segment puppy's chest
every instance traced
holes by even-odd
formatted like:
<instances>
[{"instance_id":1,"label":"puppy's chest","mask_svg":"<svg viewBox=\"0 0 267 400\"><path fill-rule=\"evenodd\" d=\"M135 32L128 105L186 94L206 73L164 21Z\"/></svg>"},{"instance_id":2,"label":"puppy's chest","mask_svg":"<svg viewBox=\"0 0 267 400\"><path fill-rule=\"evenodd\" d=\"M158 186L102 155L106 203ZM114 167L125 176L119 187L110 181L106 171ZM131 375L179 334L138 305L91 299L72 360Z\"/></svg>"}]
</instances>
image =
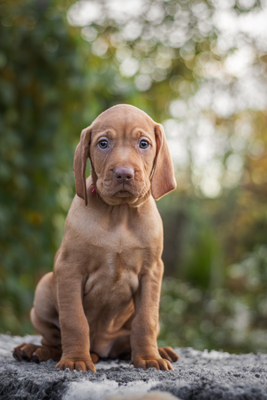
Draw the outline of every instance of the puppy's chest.
<instances>
[{"instance_id":1,"label":"puppy's chest","mask_svg":"<svg viewBox=\"0 0 267 400\"><path fill-rule=\"evenodd\" d=\"M134 272L137 274L139 273L142 267L143 262L146 257L148 250L137 243L126 243L119 239L116 243L108 243L104 246L94 246L90 249L89 256L89 269L91 273L93 273L99 270L106 275L111 278L118 279L123 276L123 272Z\"/></svg>"},{"instance_id":2,"label":"puppy's chest","mask_svg":"<svg viewBox=\"0 0 267 400\"><path fill-rule=\"evenodd\" d=\"M131 266L132 263L137 264L143 260L150 251L150 242L148 238L144 238L143 231L130 229L126 226L119 226L115 229L105 229L105 227L101 227L95 230L90 236L87 243L88 255L91 259L91 263L93 264L93 269L95 269L95 262L96 260L98 268L104 265L110 268L111 271L115 269L117 270L121 267Z\"/></svg>"},{"instance_id":3,"label":"puppy's chest","mask_svg":"<svg viewBox=\"0 0 267 400\"><path fill-rule=\"evenodd\" d=\"M155 242L152 238L148 228L144 229L143 223L138 224L136 220L133 228L130 224L122 223L118 219L117 223L113 222L110 226L106 226L100 222L95 230L91 232L87 242L87 261L88 265L87 270L88 276L84 288L84 293L88 299L100 298L105 303L113 303L118 301L120 304L129 302L138 288L139 280L139 274L142 273L143 268L153 264L155 258L159 258L160 254L155 247Z\"/></svg>"},{"instance_id":4,"label":"puppy's chest","mask_svg":"<svg viewBox=\"0 0 267 400\"><path fill-rule=\"evenodd\" d=\"M84 294L90 304L94 303L97 298L97 304L94 304L94 310L104 307L119 308L126 306L130 301L134 293L138 287L138 270L141 268L130 261L123 253L118 253L110 252L103 257L98 267L90 273L85 283L84 290Z\"/></svg>"},{"instance_id":5,"label":"puppy's chest","mask_svg":"<svg viewBox=\"0 0 267 400\"><path fill-rule=\"evenodd\" d=\"M98 238L97 242L90 244L88 250L88 277L85 284L84 293L90 296L96 295L102 292L102 297L106 295L108 301L112 301L113 296L115 300L119 296L121 302L124 298L127 302L138 288L138 276L142 269L144 263L148 256L149 249L134 235L115 232L114 236L106 234Z\"/></svg>"}]
</instances>

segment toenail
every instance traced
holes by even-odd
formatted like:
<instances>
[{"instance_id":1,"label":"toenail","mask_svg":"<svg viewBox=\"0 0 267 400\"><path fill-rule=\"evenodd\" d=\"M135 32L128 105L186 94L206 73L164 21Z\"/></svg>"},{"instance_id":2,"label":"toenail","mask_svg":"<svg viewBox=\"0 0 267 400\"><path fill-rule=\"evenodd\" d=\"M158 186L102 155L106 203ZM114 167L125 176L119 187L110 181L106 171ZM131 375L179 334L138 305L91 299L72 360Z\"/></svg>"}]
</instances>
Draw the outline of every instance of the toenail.
<instances>
[{"instance_id":1,"label":"toenail","mask_svg":"<svg viewBox=\"0 0 267 400\"><path fill-rule=\"evenodd\" d=\"M20 359L16 351L13 352L13 357L18 361L20 361Z\"/></svg>"},{"instance_id":2,"label":"toenail","mask_svg":"<svg viewBox=\"0 0 267 400\"><path fill-rule=\"evenodd\" d=\"M32 361L36 363L39 363L40 361L38 357L39 356L34 355L36 356L33 356Z\"/></svg>"},{"instance_id":3,"label":"toenail","mask_svg":"<svg viewBox=\"0 0 267 400\"><path fill-rule=\"evenodd\" d=\"M28 361L29 361L29 358L27 354L23 351L22 350L21 356L23 360Z\"/></svg>"}]
</instances>

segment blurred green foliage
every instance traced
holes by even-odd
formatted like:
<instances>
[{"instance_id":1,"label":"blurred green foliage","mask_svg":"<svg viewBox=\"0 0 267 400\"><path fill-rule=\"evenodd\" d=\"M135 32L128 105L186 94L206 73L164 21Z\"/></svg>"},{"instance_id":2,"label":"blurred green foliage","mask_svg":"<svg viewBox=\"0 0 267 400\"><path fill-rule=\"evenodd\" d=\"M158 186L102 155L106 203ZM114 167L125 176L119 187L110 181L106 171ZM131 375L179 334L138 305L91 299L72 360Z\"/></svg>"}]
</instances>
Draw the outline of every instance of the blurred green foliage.
<instances>
[{"instance_id":1,"label":"blurred green foliage","mask_svg":"<svg viewBox=\"0 0 267 400\"><path fill-rule=\"evenodd\" d=\"M199 349L212 348L234 351L266 351L265 331L267 322L266 279L267 186L266 175L267 115L265 109L249 105L233 108L233 112L223 115L216 105L216 99L203 109L208 84L234 96L239 78L225 72L225 81L211 71L223 71L229 56L238 50L235 42L222 51L218 28L214 23L217 11L213 1L143 1L144 9L141 14L128 20L108 13L108 1L93 2L101 9L100 18L79 27L76 21L81 3L59 0L52 2L48 0L0 2L0 296L0 331L21 334L33 332L28 314L32 304L34 289L41 276L52 269L53 258L63 235L65 217L74 194L74 179L72 171L73 154L81 129L90 124L99 113L114 104L129 103L145 110L158 122L164 122L171 150L182 136L187 160L176 159L178 189L158 202L165 228L164 249L165 277L162 290L160 343L175 346L191 346ZM210 142L218 143L214 157L205 168L197 162L198 139L206 136L211 126ZM253 39L241 37L254 51L254 65L262 82L266 77L267 58ZM209 171L217 170L218 194L207 196L206 182L210 183ZM259 1L246 10L240 1L231 6L236 15L251 13L262 7ZM201 114L196 107L199 95ZM197 132L204 120L203 133Z\"/></svg>"},{"instance_id":2,"label":"blurred green foliage","mask_svg":"<svg viewBox=\"0 0 267 400\"><path fill-rule=\"evenodd\" d=\"M215 287L209 290L202 290L198 285L168 277L163 282L160 314L161 318L161 331L159 339L159 345L185 346L189 345L195 349L204 350L221 349L232 352L266 352L267 306L266 290L267 286L267 246L262 245L255 248L253 252L247 254L240 263L231 265L228 269L226 278L227 284L221 287Z\"/></svg>"}]
</instances>

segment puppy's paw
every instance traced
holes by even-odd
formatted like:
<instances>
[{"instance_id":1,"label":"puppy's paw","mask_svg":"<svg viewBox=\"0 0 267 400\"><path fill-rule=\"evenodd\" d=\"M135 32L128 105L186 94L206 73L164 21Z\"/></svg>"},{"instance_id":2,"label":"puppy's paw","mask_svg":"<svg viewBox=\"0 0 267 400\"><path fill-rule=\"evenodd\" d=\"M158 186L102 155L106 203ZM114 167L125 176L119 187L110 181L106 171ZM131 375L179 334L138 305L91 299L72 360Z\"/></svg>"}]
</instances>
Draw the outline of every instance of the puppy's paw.
<instances>
[{"instance_id":1,"label":"puppy's paw","mask_svg":"<svg viewBox=\"0 0 267 400\"><path fill-rule=\"evenodd\" d=\"M72 360L70 359L64 358L60 360L60 361L56 366L55 368L60 370L64 370L68 368L72 371L75 370L85 372L87 371L96 372L96 368L94 364L91 359Z\"/></svg>"},{"instance_id":2,"label":"puppy's paw","mask_svg":"<svg viewBox=\"0 0 267 400\"><path fill-rule=\"evenodd\" d=\"M23 351L24 349L27 345L26 343L21 343L21 344L13 349L12 353L14 358L18 361L25 360L30 361L30 358L26 359L26 358Z\"/></svg>"},{"instance_id":3,"label":"puppy's paw","mask_svg":"<svg viewBox=\"0 0 267 400\"><path fill-rule=\"evenodd\" d=\"M133 362L135 368L142 368L145 370L149 368L155 368L158 370L173 370L173 368L169 360L160 358L142 359L144 358L136 358Z\"/></svg>"},{"instance_id":4,"label":"puppy's paw","mask_svg":"<svg viewBox=\"0 0 267 400\"><path fill-rule=\"evenodd\" d=\"M37 345L29 343L23 343L16 347L15 347L12 353L14 358L19 361L23 360L25 361L38 363L42 361L45 361L49 359L53 359L54 361L58 361L60 358L62 353L60 348Z\"/></svg>"},{"instance_id":5,"label":"puppy's paw","mask_svg":"<svg viewBox=\"0 0 267 400\"><path fill-rule=\"evenodd\" d=\"M43 346L31 344L31 343L23 343L13 349L13 356L16 360L20 361L22 360L30 362L31 361L39 363L40 361L44 361L49 359L50 357L51 359L50 354L48 349L43 347Z\"/></svg>"},{"instance_id":6,"label":"puppy's paw","mask_svg":"<svg viewBox=\"0 0 267 400\"><path fill-rule=\"evenodd\" d=\"M180 358L171 347L167 346L168 347L158 348L159 353L162 358L171 361L169 362L174 362L178 360Z\"/></svg>"},{"instance_id":7,"label":"puppy's paw","mask_svg":"<svg viewBox=\"0 0 267 400\"><path fill-rule=\"evenodd\" d=\"M92 361L94 364L98 362L99 360L99 356L98 355L94 353L90 353L90 354Z\"/></svg>"}]
</instances>

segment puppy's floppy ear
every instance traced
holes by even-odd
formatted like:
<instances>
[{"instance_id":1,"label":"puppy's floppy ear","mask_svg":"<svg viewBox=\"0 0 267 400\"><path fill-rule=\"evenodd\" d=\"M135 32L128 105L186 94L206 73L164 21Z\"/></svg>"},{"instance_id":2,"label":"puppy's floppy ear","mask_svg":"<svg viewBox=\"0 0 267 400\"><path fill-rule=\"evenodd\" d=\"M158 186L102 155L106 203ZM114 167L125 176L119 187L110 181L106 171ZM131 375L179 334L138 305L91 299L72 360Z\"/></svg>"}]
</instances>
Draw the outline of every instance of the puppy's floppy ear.
<instances>
[{"instance_id":1,"label":"puppy's floppy ear","mask_svg":"<svg viewBox=\"0 0 267 400\"><path fill-rule=\"evenodd\" d=\"M174 170L172 161L166 140L164 130L162 125L156 123L155 128L155 134L157 147L157 151L154 166L154 172L152 178L151 184L151 188L152 196L157 200L166 194L175 189L177 185L174 175Z\"/></svg>"},{"instance_id":2,"label":"puppy's floppy ear","mask_svg":"<svg viewBox=\"0 0 267 400\"><path fill-rule=\"evenodd\" d=\"M89 148L91 136L91 126L90 126L82 130L79 144L77 146L75 151L73 168L75 176L75 180L76 192L78 196L85 200L85 205L87 205L86 177L86 167L87 159L89 156Z\"/></svg>"}]
</instances>

